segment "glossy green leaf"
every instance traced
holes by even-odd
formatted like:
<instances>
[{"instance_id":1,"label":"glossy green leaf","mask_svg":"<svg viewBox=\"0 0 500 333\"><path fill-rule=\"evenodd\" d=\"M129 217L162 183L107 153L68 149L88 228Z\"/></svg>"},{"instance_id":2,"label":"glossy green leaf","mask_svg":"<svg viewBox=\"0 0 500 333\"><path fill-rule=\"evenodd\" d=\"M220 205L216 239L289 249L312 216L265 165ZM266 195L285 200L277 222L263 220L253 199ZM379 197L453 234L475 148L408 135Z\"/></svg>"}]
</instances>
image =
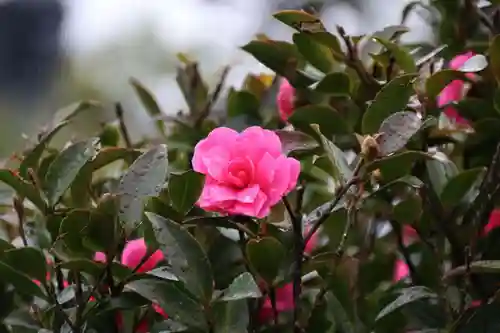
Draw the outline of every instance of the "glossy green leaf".
<instances>
[{"instance_id":1,"label":"glossy green leaf","mask_svg":"<svg viewBox=\"0 0 500 333\"><path fill-rule=\"evenodd\" d=\"M132 78L130 82L141 102L144 107L148 113L150 117L159 118L163 114L161 109L159 105L151 91L144 86L136 79ZM158 118L155 123L157 128L161 134L165 135L166 131L164 121Z\"/></svg>"},{"instance_id":2,"label":"glossy green leaf","mask_svg":"<svg viewBox=\"0 0 500 333\"><path fill-rule=\"evenodd\" d=\"M270 237L266 237L258 239L252 239L247 242L246 251L247 258L252 269L264 280L271 285L278 274L281 263L282 264L285 257L285 249L279 241Z\"/></svg>"},{"instance_id":3,"label":"glossy green leaf","mask_svg":"<svg viewBox=\"0 0 500 333\"><path fill-rule=\"evenodd\" d=\"M404 176L409 174L413 165L416 161L424 159L429 160L434 157L430 154L419 151L405 151L400 153L394 154L387 157L381 158L370 163L365 166L367 172L379 169L384 182L390 182Z\"/></svg>"},{"instance_id":4,"label":"glossy green leaf","mask_svg":"<svg viewBox=\"0 0 500 333\"><path fill-rule=\"evenodd\" d=\"M318 147L318 144L313 138L306 134L298 131L276 130L275 132L280 139L282 146L282 150L283 154L287 155L292 152L297 151L301 151L314 149Z\"/></svg>"},{"instance_id":5,"label":"glossy green leaf","mask_svg":"<svg viewBox=\"0 0 500 333\"><path fill-rule=\"evenodd\" d=\"M403 148L413 135L419 131L422 125L422 121L421 116L413 112L407 111L405 112L398 112L391 115L383 121L378 131L380 135L377 139L379 147L379 152L381 156L384 156L399 150Z\"/></svg>"},{"instance_id":6,"label":"glossy green leaf","mask_svg":"<svg viewBox=\"0 0 500 333\"><path fill-rule=\"evenodd\" d=\"M404 110L411 96L414 92L413 86L416 76L415 74L404 74L393 79L378 92L374 99L368 107L362 119L362 132L365 134L370 134L375 133L386 118L392 114Z\"/></svg>"},{"instance_id":7,"label":"glossy green leaf","mask_svg":"<svg viewBox=\"0 0 500 333\"><path fill-rule=\"evenodd\" d=\"M62 221L60 227L59 234L67 248L71 251L77 253L84 253L85 249L83 241L84 240L83 236L89 223L91 216L89 211L74 210L67 215Z\"/></svg>"},{"instance_id":8,"label":"glossy green leaf","mask_svg":"<svg viewBox=\"0 0 500 333\"><path fill-rule=\"evenodd\" d=\"M48 169L45 179L44 186L44 190L47 197L49 206L53 206L57 204L65 192L71 185L86 162L93 158L97 153L99 140L95 138L75 143L64 150L53 160Z\"/></svg>"},{"instance_id":9,"label":"glossy green leaf","mask_svg":"<svg viewBox=\"0 0 500 333\"><path fill-rule=\"evenodd\" d=\"M202 191L204 182L204 176L192 170L189 170L182 173L172 173L170 176L168 189L171 204L177 211L183 214L187 214L192 208L198 199Z\"/></svg>"},{"instance_id":10,"label":"glossy green leaf","mask_svg":"<svg viewBox=\"0 0 500 333\"><path fill-rule=\"evenodd\" d=\"M109 147L100 150L93 160L87 162L78 174L71 187L72 203L79 207L84 207L88 205L90 198L90 194L88 190L91 185L94 172L115 162L121 160L128 161L132 160L133 161L139 157L141 153L139 150L116 147Z\"/></svg>"},{"instance_id":11,"label":"glossy green leaf","mask_svg":"<svg viewBox=\"0 0 500 333\"><path fill-rule=\"evenodd\" d=\"M143 208L143 200L149 197L158 195L161 191L166 180L168 169L167 149L166 145L162 144L149 150L137 158L121 178L117 191L119 198L120 205L119 213L120 219L124 224L127 234L138 226L141 220Z\"/></svg>"},{"instance_id":12,"label":"glossy green leaf","mask_svg":"<svg viewBox=\"0 0 500 333\"><path fill-rule=\"evenodd\" d=\"M249 298L258 298L262 295L260 290L253 277L249 272L245 272L235 278L228 288L223 291L221 296L217 301L232 301L244 299Z\"/></svg>"},{"instance_id":13,"label":"glossy green leaf","mask_svg":"<svg viewBox=\"0 0 500 333\"><path fill-rule=\"evenodd\" d=\"M443 206L455 206L462 203L467 194L473 190L473 185L478 185L478 183L482 178L485 173L486 169L484 168L476 168L472 169L466 170L456 175L447 182L440 194L440 198Z\"/></svg>"},{"instance_id":14,"label":"glossy green leaf","mask_svg":"<svg viewBox=\"0 0 500 333\"><path fill-rule=\"evenodd\" d=\"M376 318L377 321L409 304L422 299L436 299L437 295L427 288L420 286L416 286L403 289L400 291L400 295L392 302L390 303L379 312Z\"/></svg>"},{"instance_id":15,"label":"glossy green leaf","mask_svg":"<svg viewBox=\"0 0 500 333\"><path fill-rule=\"evenodd\" d=\"M19 167L19 175L25 179L29 179L29 173L28 171L30 168L36 171L41 158L51 141L60 130L70 123L68 121L58 123L51 131L50 131L42 136L39 141L37 145L26 154L24 158Z\"/></svg>"},{"instance_id":16,"label":"glossy green leaf","mask_svg":"<svg viewBox=\"0 0 500 333\"><path fill-rule=\"evenodd\" d=\"M5 169L0 169L0 181L6 184L12 188L17 193L20 198L26 198L32 202L35 206L43 212L45 210L46 204L41 195L33 185L23 180L16 175L15 175L13 171Z\"/></svg>"},{"instance_id":17,"label":"glossy green leaf","mask_svg":"<svg viewBox=\"0 0 500 333\"><path fill-rule=\"evenodd\" d=\"M248 332L247 328L249 321L248 303L244 300L239 300L224 302L218 302L213 305L214 325L213 333L246 333Z\"/></svg>"},{"instance_id":18,"label":"glossy green leaf","mask_svg":"<svg viewBox=\"0 0 500 333\"><path fill-rule=\"evenodd\" d=\"M334 67L336 62L331 53L329 49L324 45L314 40L309 34L305 33L295 33L293 36L293 42L297 47L299 51L309 63L319 70L324 73L329 73Z\"/></svg>"},{"instance_id":19,"label":"glossy green leaf","mask_svg":"<svg viewBox=\"0 0 500 333\"><path fill-rule=\"evenodd\" d=\"M53 117L53 126L55 127L59 126L60 123L70 121L77 117L81 112L86 111L90 109L100 107L101 105L98 101L88 100L86 101L82 101L71 104L62 108L55 113Z\"/></svg>"},{"instance_id":20,"label":"glossy green leaf","mask_svg":"<svg viewBox=\"0 0 500 333\"><path fill-rule=\"evenodd\" d=\"M93 277L97 277L101 274L105 267L105 265L88 259L74 259L67 261L63 262L58 265L61 268L75 270L92 275Z\"/></svg>"},{"instance_id":21,"label":"glossy green leaf","mask_svg":"<svg viewBox=\"0 0 500 333\"><path fill-rule=\"evenodd\" d=\"M184 68L178 68L176 78L177 83L189 107L190 114L197 114L203 110L206 105L208 96L208 89L199 72L197 63L190 62L186 64Z\"/></svg>"},{"instance_id":22,"label":"glossy green leaf","mask_svg":"<svg viewBox=\"0 0 500 333\"><path fill-rule=\"evenodd\" d=\"M178 224L153 213L148 212L146 215L151 222L160 248L168 259L170 265L174 274L185 282L187 289L201 300L210 302L213 291L213 275L210 263L205 252L198 242L188 231Z\"/></svg>"},{"instance_id":23,"label":"glossy green leaf","mask_svg":"<svg viewBox=\"0 0 500 333\"><path fill-rule=\"evenodd\" d=\"M208 328L202 305L195 301L192 297L182 286L179 282L171 281L148 279L142 279L130 282L126 285L126 289L135 291L136 293L149 300L158 303L161 308L167 313L170 318L189 327L198 329L204 331Z\"/></svg>"},{"instance_id":24,"label":"glossy green leaf","mask_svg":"<svg viewBox=\"0 0 500 333\"><path fill-rule=\"evenodd\" d=\"M18 293L23 295L36 296L43 299L47 299L48 298L39 286L33 282L31 278L10 266L2 261L0 261L0 280L12 284Z\"/></svg>"},{"instance_id":25,"label":"glossy green leaf","mask_svg":"<svg viewBox=\"0 0 500 333\"><path fill-rule=\"evenodd\" d=\"M310 14L302 10L283 10L273 14L276 19L292 28L300 28L301 24L306 23L313 23L319 20L316 16Z\"/></svg>"},{"instance_id":26,"label":"glossy green leaf","mask_svg":"<svg viewBox=\"0 0 500 333\"><path fill-rule=\"evenodd\" d=\"M237 91L233 89L229 91L227 103L227 112L229 117L236 117L241 115L252 118L258 120L260 119L259 111L260 105L258 98L250 92L246 91Z\"/></svg>"},{"instance_id":27,"label":"glossy green leaf","mask_svg":"<svg viewBox=\"0 0 500 333\"><path fill-rule=\"evenodd\" d=\"M0 255L0 260L2 261L16 270L25 274L37 280L42 281L46 279L47 272L46 263L46 259L41 251L37 249L30 247L22 247L24 248L19 248L8 250L4 252Z\"/></svg>"},{"instance_id":28,"label":"glossy green leaf","mask_svg":"<svg viewBox=\"0 0 500 333\"><path fill-rule=\"evenodd\" d=\"M340 184L345 184L351 179L353 175L353 171L349 165L347 161L344 153L334 144L319 132L318 126L312 125L313 129L319 137L320 143L323 148L330 163L332 172L331 176Z\"/></svg>"},{"instance_id":29,"label":"glossy green leaf","mask_svg":"<svg viewBox=\"0 0 500 333\"><path fill-rule=\"evenodd\" d=\"M396 62L401 68L404 72L409 73L415 73L418 71L416 66L415 61L409 52L404 47L390 41L378 37L374 37L375 40L381 44L388 50L390 51Z\"/></svg>"},{"instance_id":30,"label":"glossy green leaf","mask_svg":"<svg viewBox=\"0 0 500 333\"><path fill-rule=\"evenodd\" d=\"M366 68L370 68L373 64L373 60L370 54L380 54L384 46L375 40L375 37L390 41L409 31L408 28L402 25L394 25L392 26L388 26L381 30L377 31L371 35L364 36L361 40L358 47L359 51L359 56Z\"/></svg>"},{"instance_id":31,"label":"glossy green leaf","mask_svg":"<svg viewBox=\"0 0 500 333\"><path fill-rule=\"evenodd\" d=\"M348 75L343 72L334 72L328 74L322 79L318 82L314 89L314 90L318 92L325 93L335 96L349 96L352 90L351 81Z\"/></svg>"},{"instance_id":32,"label":"glossy green leaf","mask_svg":"<svg viewBox=\"0 0 500 333\"><path fill-rule=\"evenodd\" d=\"M267 67L273 70L278 74L287 78L295 86L307 87L314 82L312 80L296 71L304 62L302 55L298 51L295 45L286 42L266 40L264 41L253 41L242 47L243 50L249 53Z\"/></svg>"},{"instance_id":33,"label":"glossy green leaf","mask_svg":"<svg viewBox=\"0 0 500 333\"><path fill-rule=\"evenodd\" d=\"M345 121L338 111L330 107L321 105L312 105L301 107L296 109L288 121L297 128L309 134L314 133L310 126L312 124L318 124L322 133L327 137L330 138L337 134L346 134L350 132Z\"/></svg>"},{"instance_id":34,"label":"glossy green leaf","mask_svg":"<svg viewBox=\"0 0 500 333\"><path fill-rule=\"evenodd\" d=\"M458 169L456 165L452 161L448 160L441 160L434 159L426 161L426 169L432 186L437 194L441 195L446 185L453 178L459 174Z\"/></svg>"},{"instance_id":35,"label":"glossy green leaf","mask_svg":"<svg viewBox=\"0 0 500 333\"><path fill-rule=\"evenodd\" d=\"M393 216L395 220L402 224L412 223L419 220L419 219L422 214L422 200L419 196L415 195L410 195L398 203L393 207Z\"/></svg>"}]
</instances>

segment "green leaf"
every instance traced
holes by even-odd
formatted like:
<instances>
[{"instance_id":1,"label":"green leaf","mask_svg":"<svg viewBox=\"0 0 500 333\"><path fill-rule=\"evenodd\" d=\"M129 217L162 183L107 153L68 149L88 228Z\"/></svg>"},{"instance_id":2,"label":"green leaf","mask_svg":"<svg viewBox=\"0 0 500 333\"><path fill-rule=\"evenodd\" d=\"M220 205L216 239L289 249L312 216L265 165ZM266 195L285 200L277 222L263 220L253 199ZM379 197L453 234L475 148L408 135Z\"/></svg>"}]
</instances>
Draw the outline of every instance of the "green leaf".
<instances>
[{"instance_id":1,"label":"green leaf","mask_svg":"<svg viewBox=\"0 0 500 333\"><path fill-rule=\"evenodd\" d=\"M374 171L372 170L380 169L381 176L384 182L390 182L394 180L404 176L410 173L411 168L416 161L423 159L433 159L433 155L420 151L405 151L400 153L399 153L378 159L370 163L365 166L367 172Z\"/></svg>"},{"instance_id":2,"label":"green leaf","mask_svg":"<svg viewBox=\"0 0 500 333\"><path fill-rule=\"evenodd\" d=\"M458 70L466 73L473 72L471 73L479 72L483 70L488 66L488 62L485 56L480 54L476 54L467 60Z\"/></svg>"},{"instance_id":3,"label":"green leaf","mask_svg":"<svg viewBox=\"0 0 500 333\"><path fill-rule=\"evenodd\" d=\"M219 301L232 301L244 299L249 298L260 298L262 295L260 290L251 274L246 272L235 278L228 288L223 291L221 297L216 300Z\"/></svg>"},{"instance_id":4,"label":"green leaf","mask_svg":"<svg viewBox=\"0 0 500 333\"><path fill-rule=\"evenodd\" d=\"M247 333L247 327L249 322L248 311L248 303L244 300L237 300L235 301L215 303L213 307L214 325L213 333Z\"/></svg>"},{"instance_id":5,"label":"green leaf","mask_svg":"<svg viewBox=\"0 0 500 333\"><path fill-rule=\"evenodd\" d=\"M318 82L314 89L315 91L328 94L335 96L349 96L351 92L352 88L351 81L348 75L343 72L334 72L328 74L322 79Z\"/></svg>"},{"instance_id":6,"label":"green leaf","mask_svg":"<svg viewBox=\"0 0 500 333\"><path fill-rule=\"evenodd\" d=\"M118 198L111 195L103 197L99 203L98 207L91 212L90 218L86 229L84 243L86 246L94 251L101 251L106 252L113 251L116 243L120 242L119 238L121 234L121 230L117 221L116 214L118 210L119 202Z\"/></svg>"},{"instance_id":7,"label":"green leaf","mask_svg":"<svg viewBox=\"0 0 500 333\"><path fill-rule=\"evenodd\" d=\"M204 183L204 176L192 170L189 170L179 174L172 173L170 176L168 190L171 204L179 213L186 214L190 211L198 199L202 191Z\"/></svg>"},{"instance_id":8,"label":"green leaf","mask_svg":"<svg viewBox=\"0 0 500 333\"><path fill-rule=\"evenodd\" d=\"M57 204L62 196L72 183L77 176L80 169L84 166L86 162L93 158L96 154L98 149L98 139L94 138L76 143L63 150L53 161L50 165L47 172L44 183L45 187L44 190L47 197L49 206L53 207Z\"/></svg>"},{"instance_id":9,"label":"green leaf","mask_svg":"<svg viewBox=\"0 0 500 333\"><path fill-rule=\"evenodd\" d=\"M338 183L342 185L346 183L351 179L353 175L353 171L350 167L345 157L345 153L319 132L319 128L315 125L310 125L319 137L320 143L323 148L330 163L332 168L332 176Z\"/></svg>"},{"instance_id":10,"label":"green leaf","mask_svg":"<svg viewBox=\"0 0 500 333\"><path fill-rule=\"evenodd\" d=\"M413 74L404 74L393 79L380 90L375 97L375 98L368 107L362 119L362 132L365 134L371 134L375 133L386 118L395 113L403 110L406 106L411 96L414 92L413 83L417 75Z\"/></svg>"},{"instance_id":11,"label":"green leaf","mask_svg":"<svg viewBox=\"0 0 500 333\"><path fill-rule=\"evenodd\" d=\"M141 154L139 150L116 147L109 147L100 150L93 160L87 162L78 174L71 187L72 203L79 207L83 207L87 206L90 198L90 194L88 190L91 184L93 173L106 166L119 160L133 161L138 158Z\"/></svg>"},{"instance_id":12,"label":"green leaf","mask_svg":"<svg viewBox=\"0 0 500 333\"><path fill-rule=\"evenodd\" d=\"M260 117L259 113L260 105L258 98L253 94L247 91L237 91L232 88L229 92L227 102L227 111L228 117L235 117L243 115L259 121Z\"/></svg>"},{"instance_id":13,"label":"green leaf","mask_svg":"<svg viewBox=\"0 0 500 333\"><path fill-rule=\"evenodd\" d=\"M271 286L277 276L281 265L285 257L285 249L279 241L270 237L265 237L258 239L252 239L247 242L246 249L247 258L252 269L264 280Z\"/></svg>"},{"instance_id":14,"label":"green leaf","mask_svg":"<svg viewBox=\"0 0 500 333\"><path fill-rule=\"evenodd\" d=\"M100 107L101 105L98 101L89 100L87 101L82 101L74 103L62 108L55 113L53 117L53 121L54 127L60 126L58 125L63 122L67 122L72 120L80 114L81 112L86 111L92 108Z\"/></svg>"},{"instance_id":15,"label":"green leaf","mask_svg":"<svg viewBox=\"0 0 500 333\"><path fill-rule=\"evenodd\" d=\"M419 219L422 214L422 200L419 196L415 195L410 195L398 203L393 207L393 216L395 220L402 224L412 223L419 220Z\"/></svg>"},{"instance_id":16,"label":"green leaf","mask_svg":"<svg viewBox=\"0 0 500 333\"><path fill-rule=\"evenodd\" d=\"M210 301L213 291L213 275L210 263L205 252L195 238L185 229L178 224L153 213L147 212L146 215L151 222L160 248L166 256L172 268L172 272L185 283L187 289L200 299L207 303Z\"/></svg>"},{"instance_id":17,"label":"green leaf","mask_svg":"<svg viewBox=\"0 0 500 333\"><path fill-rule=\"evenodd\" d=\"M456 175L448 181L441 192L440 197L443 206L447 206L452 207L461 204L468 193L469 193L473 190L473 186L478 184L478 181L480 181L485 173L486 169L482 167L478 168L466 170Z\"/></svg>"},{"instance_id":18,"label":"green leaf","mask_svg":"<svg viewBox=\"0 0 500 333\"><path fill-rule=\"evenodd\" d=\"M488 52L491 67L493 74L497 81L497 83L500 82L500 35L497 35L491 40Z\"/></svg>"},{"instance_id":19,"label":"green leaf","mask_svg":"<svg viewBox=\"0 0 500 333\"><path fill-rule=\"evenodd\" d=\"M407 112L398 112L391 115L383 121L378 131L381 135L377 139L379 146L379 152L381 156L384 156L399 150L403 148L413 135L419 131L422 125L422 120L420 116L413 112L405 111Z\"/></svg>"},{"instance_id":20,"label":"green leaf","mask_svg":"<svg viewBox=\"0 0 500 333\"><path fill-rule=\"evenodd\" d=\"M207 102L208 94L208 89L203 81L199 72L198 67L196 63L187 63L185 68L178 68L176 80L187 103L191 114L197 114L202 111L205 106Z\"/></svg>"},{"instance_id":21,"label":"green leaf","mask_svg":"<svg viewBox=\"0 0 500 333\"><path fill-rule=\"evenodd\" d=\"M37 170L40 159L42 155L47 148L50 142L55 135L64 127L70 123L66 121L57 124L52 130L42 136L37 145L25 155L25 156L19 167L19 175L25 179L29 179L29 174L28 170L31 168L35 171Z\"/></svg>"},{"instance_id":22,"label":"green leaf","mask_svg":"<svg viewBox=\"0 0 500 333\"><path fill-rule=\"evenodd\" d=\"M151 91L150 91L144 86L135 78L131 78L130 82L133 87L143 106L144 106L150 117L159 118L163 114L159 105ZM157 119L155 123L157 127L161 134L165 135L166 133L165 125L162 119Z\"/></svg>"},{"instance_id":23,"label":"green leaf","mask_svg":"<svg viewBox=\"0 0 500 333\"><path fill-rule=\"evenodd\" d=\"M435 73L428 78L425 83L425 87L427 95L430 100L434 100L441 92L444 88L454 80L458 80L469 81L463 72L455 70L445 69Z\"/></svg>"},{"instance_id":24,"label":"green leaf","mask_svg":"<svg viewBox=\"0 0 500 333\"><path fill-rule=\"evenodd\" d=\"M314 130L309 126L312 124L318 124L322 133L327 137L330 138L337 134L346 134L350 133L349 129L345 121L338 111L330 107L321 105L310 105L295 109L289 120L289 121L294 127L303 131L309 134L315 134Z\"/></svg>"},{"instance_id":25,"label":"green leaf","mask_svg":"<svg viewBox=\"0 0 500 333\"><path fill-rule=\"evenodd\" d=\"M380 54L384 46L375 40L375 38L379 38L390 41L409 31L409 29L402 25L395 25L393 26L388 26L381 30L376 32L370 36L365 36L359 44L359 55L362 61L366 68L370 68L373 64L373 60L371 55L375 55Z\"/></svg>"},{"instance_id":26,"label":"green leaf","mask_svg":"<svg viewBox=\"0 0 500 333\"><path fill-rule=\"evenodd\" d=\"M99 277L106 265L87 259L75 259L73 260L63 262L58 265L60 268L80 271L84 273L87 273L94 277Z\"/></svg>"},{"instance_id":27,"label":"green leaf","mask_svg":"<svg viewBox=\"0 0 500 333\"><path fill-rule=\"evenodd\" d=\"M423 299L433 299L437 298L437 295L427 288L420 286L416 286L414 287L407 288L400 290L401 294L392 302L379 312L375 320L377 321L411 303Z\"/></svg>"},{"instance_id":28,"label":"green leaf","mask_svg":"<svg viewBox=\"0 0 500 333\"><path fill-rule=\"evenodd\" d=\"M162 280L146 279L132 281L126 285L126 289L132 290L143 297L151 301L157 302L162 309L167 313L170 318L177 322L184 324L189 327L199 329L205 332L207 328L207 324L202 305L196 302L186 290L182 286L179 282Z\"/></svg>"},{"instance_id":29,"label":"green leaf","mask_svg":"<svg viewBox=\"0 0 500 333\"><path fill-rule=\"evenodd\" d=\"M40 211L44 212L46 205L39 192L33 185L21 179L17 176L10 170L4 169L0 169L0 181L6 184L12 188L21 198L26 198L32 202Z\"/></svg>"},{"instance_id":30,"label":"green leaf","mask_svg":"<svg viewBox=\"0 0 500 333\"><path fill-rule=\"evenodd\" d=\"M304 64L304 60L302 56L298 51L295 45L286 42L266 40L264 41L253 41L242 47L243 50L249 53L260 62L267 67L275 71L278 75L286 77L292 85L299 87L306 87L312 84L315 81L296 71L300 66Z\"/></svg>"},{"instance_id":31,"label":"green leaf","mask_svg":"<svg viewBox=\"0 0 500 333\"><path fill-rule=\"evenodd\" d=\"M293 40L299 51L309 63L319 70L324 73L329 73L334 67L336 62L331 53L328 47L314 40L309 34L305 33L295 33L293 36Z\"/></svg>"},{"instance_id":32,"label":"green leaf","mask_svg":"<svg viewBox=\"0 0 500 333\"><path fill-rule=\"evenodd\" d=\"M426 169L432 186L435 190L436 194L440 196L449 180L458 175L458 169L456 165L452 161L448 160L441 160L434 159L426 161Z\"/></svg>"},{"instance_id":33,"label":"green leaf","mask_svg":"<svg viewBox=\"0 0 500 333\"><path fill-rule=\"evenodd\" d=\"M167 147L163 143L149 150L137 158L122 177L118 186L117 193L119 197L120 207L119 213L120 219L124 224L127 234L137 227L141 220L143 207L143 201L145 198L158 195L161 191L165 182L168 170Z\"/></svg>"},{"instance_id":34,"label":"green leaf","mask_svg":"<svg viewBox=\"0 0 500 333\"><path fill-rule=\"evenodd\" d=\"M47 299L48 298L39 286L34 283L31 278L24 274L16 270L12 267L4 262L0 261L0 279L6 283L12 284L18 293L24 295L36 296L43 299Z\"/></svg>"},{"instance_id":35,"label":"green leaf","mask_svg":"<svg viewBox=\"0 0 500 333\"><path fill-rule=\"evenodd\" d=\"M40 281L45 281L47 273L46 264L46 260L44 256L40 250L30 247L24 247L22 248L18 248L5 251L0 256L1 261L15 269L31 277Z\"/></svg>"},{"instance_id":36,"label":"green leaf","mask_svg":"<svg viewBox=\"0 0 500 333\"><path fill-rule=\"evenodd\" d=\"M60 225L59 234L67 248L71 251L75 253L85 253L85 247L83 242L84 240L83 236L90 220L91 215L89 211L74 210L67 215L62 221Z\"/></svg>"},{"instance_id":37,"label":"green leaf","mask_svg":"<svg viewBox=\"0 0 500 333\"><path fill-rule=\"evenodd\" d=\"M292 28L300 28L300 25L304 23L313 23L319 21L317 17L306 12L302 10L283 10L273 14L276 19Z\"/></svg>"},{"instance_id":38,"label":"green leaf","mask_svg":"<svg viewBox=\"0 0 500 333\"><path fill-rule=\"evenodd\" d=\"M282 150L283 154L287 155L292 152L297 151L311 150L318 147L318 143L311 137L303 132L295 131L279 130L274 131L278 136L282 144Z\"/></svg>"},{"instance_id":39,"label":"green leaf","mask_svg":"<svg viewBox=\"0 0 500 333\"><path fill-rule=\"evenodd\" d=\"M415 61L411 55L404 47L390 41L378 37L374 37L375 40L381 44L388 50L389 50L394 57L396 62L401 68L404 72L409 73L414 73L418 72L417 65L416 67Z\"/></svg>"}]
</instances>

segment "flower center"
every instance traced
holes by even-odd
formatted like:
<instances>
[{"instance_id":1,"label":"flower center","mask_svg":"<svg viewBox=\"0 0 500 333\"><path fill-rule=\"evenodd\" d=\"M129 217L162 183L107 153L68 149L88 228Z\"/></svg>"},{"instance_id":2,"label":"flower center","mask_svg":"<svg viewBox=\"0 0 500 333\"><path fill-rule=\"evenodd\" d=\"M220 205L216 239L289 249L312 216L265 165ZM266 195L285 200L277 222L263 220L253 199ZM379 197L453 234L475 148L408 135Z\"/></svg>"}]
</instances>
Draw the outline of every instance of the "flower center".
<instances>
[{"instance_id":1,"label":"flower center","mask_svg":"<svg viewBox=\"0 0 500 333\"><path fill-rule=\"evenodd\" d=\"M246 158L239 158L232 160L229 164L227 169L228 173L229 183L234 186L240 188L244 188L248 186L252 182L254 175L254 168L252 162Z\"/></svg>"}]
</instances>

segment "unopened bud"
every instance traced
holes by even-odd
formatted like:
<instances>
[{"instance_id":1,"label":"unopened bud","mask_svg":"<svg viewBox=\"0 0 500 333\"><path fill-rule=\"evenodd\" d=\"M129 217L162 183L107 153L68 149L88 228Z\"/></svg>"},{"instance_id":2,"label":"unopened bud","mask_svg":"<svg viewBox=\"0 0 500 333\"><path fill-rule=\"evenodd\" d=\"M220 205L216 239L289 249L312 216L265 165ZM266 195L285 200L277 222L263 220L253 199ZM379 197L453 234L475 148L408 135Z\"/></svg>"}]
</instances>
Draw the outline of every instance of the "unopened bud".
<instances>
[{"instance_id":1,"label":"unopened bud","mask_svg":"<svg viewBox=\"0 0 500 333\"><path fill-rule=\"evenodd\" d=\"M369 135L365 136L361 144L361 153L364 157L366 160L370 161L376 158L379 154L379 146L377 140L373 137Z\"/></svg>"}]
</instances>

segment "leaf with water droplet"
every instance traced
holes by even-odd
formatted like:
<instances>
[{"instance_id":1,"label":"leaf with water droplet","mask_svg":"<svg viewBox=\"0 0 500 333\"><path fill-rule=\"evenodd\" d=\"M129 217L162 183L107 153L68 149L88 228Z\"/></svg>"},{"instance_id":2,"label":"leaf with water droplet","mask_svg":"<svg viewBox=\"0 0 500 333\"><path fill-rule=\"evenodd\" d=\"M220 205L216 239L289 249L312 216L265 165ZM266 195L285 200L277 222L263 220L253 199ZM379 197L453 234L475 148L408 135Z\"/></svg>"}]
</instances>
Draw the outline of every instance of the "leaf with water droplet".
<instances>
[{"instance_id":1,"label":"leaf with water droplet","mask_svg":"<svg viewBox=\"0 0 500 333\"><path fill-rule=\"evenodd\" d=\"M64 193L71 185L77 176L81 168L96 155L99 149L99 138L91 138L91 139L75 143L70 146L57 155L49 167L45 177L44 190L47 197L49 206L53 206L56 205Z\"/></svg>"},{"instance_id":2,"label":"leaf with water droplet","mask_svg":"<svg viewBox=\"0 0 500 333\"><path fill-rule=\"evenodd\" d=\"M149 197L158 195L162 188L165 182L168 170L167 147L163 143L149 150L136 159L123 176L120 181L116 194L120 197L119 202L119 214L121 221L125 224L125 229L129 232L137 227L141 219L144 199Z\"/></svg>"},{"instance_id":3,"label":"leaf with water droplet","mask_svg":"<svg viewBox=\"0 0 500 333\"><path fill-rule=\"evenodd\" d=\"M213 275L210 263L206 254L196 239L185 229L178 224L153 213L147 212L146 215L152 224L155 235L160 248L170 264L172 273L185 283L188 290L201 300L208 302L211 300L213 289Z\"/></svg>"},{"instance_id":4,"label":"leaf with water droplet","mask_svg":"<svg viewBox=\"0 0 500 333\"><path fill-rule=\"evenodd\" d=\"M413 112L397 112L386 118L380 126L379 131L380 136L376 139L379 145L379 151L381 156L385 156L403 148L411 137L421 128L422 122L421 116Z\"/></svg>"}]
</instances>

